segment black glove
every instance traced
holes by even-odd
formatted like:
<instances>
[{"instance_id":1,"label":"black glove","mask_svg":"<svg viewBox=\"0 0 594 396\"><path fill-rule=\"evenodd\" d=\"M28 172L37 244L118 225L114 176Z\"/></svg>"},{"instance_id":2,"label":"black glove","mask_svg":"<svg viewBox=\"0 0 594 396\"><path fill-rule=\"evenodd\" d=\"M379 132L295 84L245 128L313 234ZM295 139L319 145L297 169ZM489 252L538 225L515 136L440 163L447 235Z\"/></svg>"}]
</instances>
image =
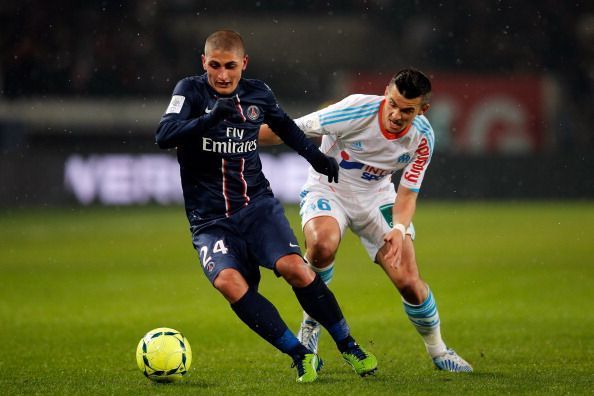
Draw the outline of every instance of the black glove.
<instances>
[{"instance_id":1,"label":"black glove","mask_svg":"<svg viewBox=\"0 0 594 396\"><path fill-rule=\"evenodd\" d=\"M337 161L332 157L326 155L322 153L319 149L316 148L312 150L308 150L303 155L317 172L321 173L328 176L328 182L331 183L333 182L338 183L338 179L339 167Z\"/></svg>"},{"instance_id":2,"label":"black glove","mask_svg":"<svg viewBox=\"0 0 594 396\"><path fill-rule=\"evenodd\" d=\"M234 98L219 98L210 112L209 116L215 124L221 121L226 118L228 118L237 113L236 103Z\"/></svg>"}]
</instances>

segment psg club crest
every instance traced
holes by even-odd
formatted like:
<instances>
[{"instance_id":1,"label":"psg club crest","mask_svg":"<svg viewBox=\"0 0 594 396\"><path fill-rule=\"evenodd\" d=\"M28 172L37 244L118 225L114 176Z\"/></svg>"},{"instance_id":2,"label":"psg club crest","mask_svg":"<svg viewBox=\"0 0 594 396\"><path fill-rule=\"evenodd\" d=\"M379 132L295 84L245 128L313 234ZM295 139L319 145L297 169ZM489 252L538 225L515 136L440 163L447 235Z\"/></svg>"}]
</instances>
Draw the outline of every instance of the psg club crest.
<instances>
[{"instance_id":1,"label":"psg club crest","mask_svg":"<svg viewBox=\"0 0 594 396\"><path fill-rule=\"evenodd\" d=\"M255 121L259 118L260 114L260 110L257 106L253 105L251 105L247 108L246 112L247 114L247 118L251 120L251 121Z\"/></svg>"}]
</instances>

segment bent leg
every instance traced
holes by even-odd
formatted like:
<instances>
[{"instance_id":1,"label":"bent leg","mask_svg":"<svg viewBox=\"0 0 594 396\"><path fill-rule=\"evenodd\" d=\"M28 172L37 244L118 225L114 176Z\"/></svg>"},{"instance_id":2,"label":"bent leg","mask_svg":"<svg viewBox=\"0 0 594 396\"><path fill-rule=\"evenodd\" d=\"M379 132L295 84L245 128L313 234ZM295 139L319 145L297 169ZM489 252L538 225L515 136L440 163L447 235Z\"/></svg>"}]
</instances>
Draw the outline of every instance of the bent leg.
<instances>
[{"instance_id":1,"label":"bent leg","mask_svg":"<svg viewBox=\"0 0 594 396\"><path fill-rule=\"evenodd\" d=\"M276 267L277 272L292 286L298 300L305 311L319 322L329 331L334 340L338 343L346 339L350 335L350 331L334 295L323 282L320 277L313 272L305 263L301 257L297 255L288 255L280 258L277 262Z\"/></svg>"},{"instance_id":2,"label":"bent leg","mask_svg":"<svg viewBox=\"0 0 594 396\"><path fill-rule=\"evenodd\" d=\"M388 250L388 246L384 244L377 254L376 259L384 271L402 296L404 300L411 304L421 304L427 297L427 287L424 281L421 279L416 261L414 247L411 237L407 236L403 244L401 264L396 269L386 264L384 257Z\"/></svg>"},{"instance_id":3,"label":"bent leg","mask_svg":"<svg viewBox=\"0 0 594 396\"><path fill-rule=\"evenodd\" d=\"M387 249L384 245L378 253L377 260L401 294L405 312L413 325L423 339L427 351L436 367L441 370L455 372L473 372L472 366L451 349L447 347L442 338L440 327L440 318L433 294L427 285L420 277L414 253L414 246L411 238L407 235L403 248L401 264L397 269L387 266L383 259L383 255Z\"/></svg>"},{"instance_id":4,"label":"bent leg","mask_svg":"<svg viewBox=\"0 0 594 396\"><path fill-rule=\"evenodd\" d=\"M369 375L377 370L377 361L376 357L359 346L351 335L349 327L334 295L328 288L319 275L315 274L309 267L298 262L303 261L300 256L294 255L281 257L277 263L277 270L292 286L298 300L305 311L319 322L327 330L334 340L345 361L361 376ZM309 284L302 286L306 280L313 278Z\"/></svg>"},{"instance_id":5,"label":"bent leg","mask_svg":"<svg viewBox=\"0 0 594 396\"><path fill-rule=\"evenodd\" d=\"M294 358L302 356L309 352L306 348L302 346L295 336L288 328L277 310L272 303L256 291L248 287L247 283L241 274L236 269L223 269L214 281L215 288L230 302L232 309L241 320L251 329L268 342L284 353L288 354Z\"/></svg>"},{"instance_id":6,"label":"bent leg","mask_svg":"<svg viewBox=\"0 0 594 396\"><path fill-rule=\"evenodd\" d=\"M411 238L407 236L404 242L402 254L402 258L400 266L394 268L386 264L384 257L387 247L384 245L378 253L377 260L380 264L392 282L401 294L405 312L418 333L422 336L428 353L433 357L442 355L446 352L447 348L441 337L439 313L433 295L426 284L421 278L418 269L415 257L414 246Z\"/></svg>"}]
</instances>

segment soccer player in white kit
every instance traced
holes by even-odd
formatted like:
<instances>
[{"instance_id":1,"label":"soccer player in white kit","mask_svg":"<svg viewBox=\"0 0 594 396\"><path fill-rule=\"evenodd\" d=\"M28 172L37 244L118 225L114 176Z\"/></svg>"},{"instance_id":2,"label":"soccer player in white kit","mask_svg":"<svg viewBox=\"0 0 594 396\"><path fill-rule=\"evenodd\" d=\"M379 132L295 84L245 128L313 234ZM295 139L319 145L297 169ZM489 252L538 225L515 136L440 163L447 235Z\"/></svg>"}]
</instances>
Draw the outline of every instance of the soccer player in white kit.
<instances>
[{"instance_id":1,"label":"soccer player in white kit","mask_svg":"<svg viewBox=\"0 0 594 396\"><path fill-rule=\"evenodd\" d=\"M424 114L429 110L430 80L419 70L405 69L398 72L387 85L384 96L366 95L350 95L337 103L295 120L308 137L322 137L321 151L335 158L339 164L339 183L328 183L327 178L310 167L308 178L301 194L301 215L307 250L306 257L313 270L319 273L327 284L333 279L334 259L342 237L348 227L358 235L370 258L381 266L401 295L405 313L423 339L427 351L438 369L453 372L472 372L472 366L444 344L440 330L440 319L433 294L419 274L413 243L415 232L412 219L415 212L417 196L434 149L434 131ZM305 313L299 334L300 342L316 352L321 326ZM281 143L280 139L265 126L260 129L260 143L265 144ZM391 175L398 170L402 171L397 193L391 180Z\"/></svg>"}]
</instances>

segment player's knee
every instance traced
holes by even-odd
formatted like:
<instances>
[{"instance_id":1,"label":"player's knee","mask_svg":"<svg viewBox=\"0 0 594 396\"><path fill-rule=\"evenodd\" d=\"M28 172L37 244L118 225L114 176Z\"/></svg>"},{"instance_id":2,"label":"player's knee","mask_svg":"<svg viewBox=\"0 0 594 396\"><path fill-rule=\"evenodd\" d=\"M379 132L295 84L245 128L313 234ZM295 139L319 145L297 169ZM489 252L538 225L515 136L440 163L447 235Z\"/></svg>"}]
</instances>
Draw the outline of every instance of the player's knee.
<instances>
[{"instance_id":1,"label":"player's knee","mask_svg":"<svg viewBox=\"0 0 594 396\"><path fill-rule=\"evenodd\" d=\"M213 285L229 302L233 303L237 301L247 292L248 288L247 283L243 277L238 271L230 269L225 269L218 274L213 284Z\"/></svg>"},{"instance_id":2,"label":"player's knee","mask_svg":"<svg viewBox=\"0 0 594 396\"><path fill-rule=\"evenodd\" d=\"M307 254L310 264L318 268L323 268L333 262L335 257L337 247L335 243L331 241L325 240L317 240L312 244L307 246Z\"/></svg>"},{"instance_id":3,"label":"player's knee","mask_svg":"<svg viewBox=\"0 0 594 396\"><path fill-rule=\"evenodd\" d=\"M309 269L301 257L297 255L289 255L283 257L276 262L276 270L292 287L304 287L313 281L315 274L311 269Z\"/></svg>"}]
</instances>

